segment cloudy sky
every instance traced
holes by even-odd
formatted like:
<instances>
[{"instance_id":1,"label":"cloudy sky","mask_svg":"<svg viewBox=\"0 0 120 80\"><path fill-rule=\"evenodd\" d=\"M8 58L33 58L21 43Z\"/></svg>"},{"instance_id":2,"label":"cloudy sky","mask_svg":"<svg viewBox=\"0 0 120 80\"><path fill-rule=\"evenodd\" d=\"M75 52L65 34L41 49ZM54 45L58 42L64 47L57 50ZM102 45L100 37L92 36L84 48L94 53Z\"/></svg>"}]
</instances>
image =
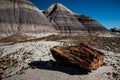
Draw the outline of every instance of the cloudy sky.
<instances>
[{"instance_id":1,"label":"cloudy sky","mask_svg":"<svg viewBox=\"0 0 120 80\"><path fill-rule=\"evenodd\" d=\"M120 0L29 0L32 2L41 10L47 9L50 5L56 3L60 3L64 5L71 10L76 13L83 14L87 15L95 19L107 28L108 28L108 29L113 27L120 28Z\"/></svg>"}]
</instances>

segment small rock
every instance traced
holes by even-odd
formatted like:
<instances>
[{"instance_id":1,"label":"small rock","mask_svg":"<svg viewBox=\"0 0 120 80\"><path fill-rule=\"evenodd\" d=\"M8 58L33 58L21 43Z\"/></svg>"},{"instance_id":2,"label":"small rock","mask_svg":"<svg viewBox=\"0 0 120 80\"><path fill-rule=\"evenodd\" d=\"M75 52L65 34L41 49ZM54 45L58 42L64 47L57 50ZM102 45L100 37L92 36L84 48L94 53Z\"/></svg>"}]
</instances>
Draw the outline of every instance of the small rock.
<instances>
[{"instance_id":1,"label":"small rock","mask_svg":"<svg viewBox=\"0 0 120 80\"><path fill-rule=\"evenodd\" d=\"M47 66L48 68L52 68L54 64L53 61L54 60L51 60L47 62Z\"/></svg>"},{"instance_id":2,"label":"small rock","mask_svg":"<svg viewBox=\"0 0 120 80\"><path fill-rule=\"evenodd\" d=\"M109 72L105 74L110 75L112 74Z\"/></svg>"},{"instance_id":3,"label":"small rock","mask_svg":"<svg viewBox=\"0 0 120 80\"><path fill-rule=\"evenodd\" d=\"M15 63L19 63L20 61L21 60L17 59L16 58Z\"/></svg>"},{"instance_id":4,"label":"small rock","mask_svg":"<svg viewBox=\"0 0 120 80\"><path fill-rule=\"evenodd\" d=\"M31 66L32 69L36 69L36 66Z\"/></svg>"},{"instance_id":5,"label":"small rock","mask_svg":"<svg viewBox=\"0 0 120 80\"><path fill-rule=\"evenodd\" d=\"M113 78L116 78L118 75L118 73L113 72L112 75Z\"/></svg>"}]
</instances>

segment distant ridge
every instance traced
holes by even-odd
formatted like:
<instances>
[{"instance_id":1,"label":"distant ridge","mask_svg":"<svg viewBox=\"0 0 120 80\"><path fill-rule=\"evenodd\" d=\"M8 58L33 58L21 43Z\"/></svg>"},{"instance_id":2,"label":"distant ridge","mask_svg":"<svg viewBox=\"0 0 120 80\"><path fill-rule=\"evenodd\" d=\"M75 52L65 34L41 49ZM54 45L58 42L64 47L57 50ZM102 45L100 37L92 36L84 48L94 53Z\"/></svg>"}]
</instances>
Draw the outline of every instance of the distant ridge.
<instances>
[{"instance_id":1,"label":"distant ridge","mask_svg":"<svg viewBox=\"0 0 120 80\"><path fill-rule=\"evenodd\" d=\"M94 19L88 16L84 15L74 14L74 15L83 25L89 33L92 33L101 32L104 33L102 32L106 33L109 31L102 25Z\"/></svg>"},{"instance_id":2,"label":"distant ridge","mask_svg":"<svg viewBox=\"0 0 120 80\"><path fill-rule=\"evenodd\" d=\"M42 12L45 14L45 15L49 20L55 27L55 28L61 32L81 32L85 33L83 32L94 33L104 33L102 32L107 33L109 33L109 31L103 26L98 22L90 17L85 15L80 15L76 13L73 12L63 5L59 3L57 3L52 5L47 9Z\"/></svg>"},{"instance_id":3,"label":"distant ridge","mask_svg":"<svg viewBox=\"0 0 120 80\"><path fill-rule=\"evenodd\" d=\"M59 3L51 5L48 9L44 10L43 12L45 15L54 26L56 29L57 30L62 33L72 33L77 32L86 31L85 27L81 24L73 14L73 12L61 4Z\"/></svg>"}]
</instances>

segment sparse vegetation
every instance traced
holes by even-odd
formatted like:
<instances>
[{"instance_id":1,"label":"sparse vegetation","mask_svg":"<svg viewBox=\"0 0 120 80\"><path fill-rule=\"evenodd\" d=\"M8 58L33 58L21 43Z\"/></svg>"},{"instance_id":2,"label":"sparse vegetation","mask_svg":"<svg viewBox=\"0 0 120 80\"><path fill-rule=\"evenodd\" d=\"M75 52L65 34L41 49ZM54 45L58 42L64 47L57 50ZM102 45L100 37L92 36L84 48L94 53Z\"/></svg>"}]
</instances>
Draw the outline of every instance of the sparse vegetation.
<instances>
[{"instance_id":1,"label":"sparse vegetation","mask_svg":"<svg viewBox=\"0 0 120 80\"><path fill-rule=\"evenodd\" d=\"M5 38L6 39L1 39L0 42L8 42L6 43L11 42L10 44L12 44L26 42L41 41L41 40L48 41L55 41L62 42L64 46L71 45L79 45L80 43L84 43L95 48L106 50L116 52L120 52L120 37L102 37L90 35L48 35L50 36L38 38L32 39L25 38L20 40L14 39L13 42L10 38L10 40Z\"/></svg>"}]
</instances>

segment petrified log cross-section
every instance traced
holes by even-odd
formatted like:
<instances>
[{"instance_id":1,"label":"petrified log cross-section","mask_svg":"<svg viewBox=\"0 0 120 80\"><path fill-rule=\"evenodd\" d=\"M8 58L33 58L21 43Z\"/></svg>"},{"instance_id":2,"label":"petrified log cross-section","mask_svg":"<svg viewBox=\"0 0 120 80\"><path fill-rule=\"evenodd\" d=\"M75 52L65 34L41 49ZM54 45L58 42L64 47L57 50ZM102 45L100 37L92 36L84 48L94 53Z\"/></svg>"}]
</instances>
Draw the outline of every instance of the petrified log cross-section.
<instances>
[{"instance_id":1,"label":"petrified log cross-section","mask_svg":"<svg viewBox=\"0 0 120 80\"><path fill-rule=\"evenodd\" d=\"M102 64L104 59L104 55L103 53L92 48L84 44L80 44L79 46L72 46L68 47L56 46L52 47L50 50L54 58L58 64L67 66L71 66L85 69L90 70L95 70Z\"/></svg>"}]
</instances>

